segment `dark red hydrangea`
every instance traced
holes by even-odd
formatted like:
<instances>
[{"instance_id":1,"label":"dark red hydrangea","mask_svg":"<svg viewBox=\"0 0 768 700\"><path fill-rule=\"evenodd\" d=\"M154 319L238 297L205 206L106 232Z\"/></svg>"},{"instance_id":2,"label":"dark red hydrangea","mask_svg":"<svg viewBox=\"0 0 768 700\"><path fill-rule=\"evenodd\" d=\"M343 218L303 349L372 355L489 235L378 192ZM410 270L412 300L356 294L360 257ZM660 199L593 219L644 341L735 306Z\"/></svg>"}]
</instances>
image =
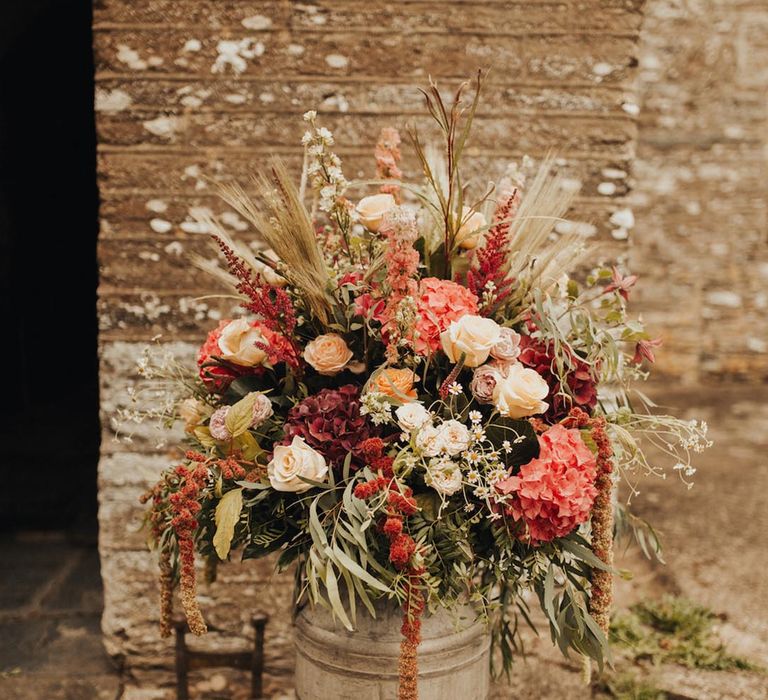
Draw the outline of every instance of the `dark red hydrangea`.
<instances>
[{"instance_id":1,"label":"dark red hydrangea","mask_svg":"<svg viewBox=\"0 0 768 700\"><path fill-rule=\"evenodd\" d=\"M348 452L352 453L352 469L360 468L366 464L364 445L369 446L363 441L379 436L380 429L372 424L360 411L360 388L354 385L345 385L336 389L324 389L302 401L289 411L284 428L284 438L281 444L289 444L296 435L303 438L308 445L323 455L330 464L337 469L341 469Z\"/></svg>"},{"instance_id":2,"label":"dark red hydrangea","mask_svg":"<svg viewBox=\"0 0 768 700\"><path fill-rule=\"evenodd\" d=\"M597 402L597 385L593 377L590 366L572 353L566 365L566 374L567 388L566 393L561 392L561 384L556 372L555 354L553 344L534 339L529 336L523 336L520 343L521 351L519 361L534 370L547 381L550 389L547 401L550 407L544 415L544 420L552 424L565 417L573 407L579 407L590 413Z\"/></svg>"}]
</instances>

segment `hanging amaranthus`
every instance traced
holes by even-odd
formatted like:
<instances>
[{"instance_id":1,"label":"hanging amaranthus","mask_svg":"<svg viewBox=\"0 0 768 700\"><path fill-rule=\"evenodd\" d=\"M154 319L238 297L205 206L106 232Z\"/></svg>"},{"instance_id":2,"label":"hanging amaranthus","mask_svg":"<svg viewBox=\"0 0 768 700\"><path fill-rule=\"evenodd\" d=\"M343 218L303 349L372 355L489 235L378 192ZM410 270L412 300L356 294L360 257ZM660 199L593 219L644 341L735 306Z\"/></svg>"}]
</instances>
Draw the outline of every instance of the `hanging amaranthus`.
<instances>
[{"instance_id":1,"label":"hanging amaranthus","mask_svg":"<svg viewBox=\"0 0 768 700\"><path fill-rule=\"evenodd\" d=\"M596 556L611 570L613 563L613 493L612 462L613 450L605 429L606 422L604 417L590 418L582 409L574 408L563 423L590 430L591 437L597 449L597 475L595 481L597 492L591 512L592 549ZM592 573L589 612L607 637L609 632L611 610L613 601L613 582L610 570L594 569Z\"/></svg>"},{"instance_id":2,"label":"hanging amaranthus","mask_svg":"<svg viewBox=\"0 0 768 700\"><path fill-rule=\"evenodd\" d=\"M367 457L372 468L378 472L378 476L356 486L354 493L357 498L368 500L381 493L386 493L386 515L379 523L379 529L389 540L389 560L397 569L405 574L405 594L402 606L403 618L401 629L402 638L400 646L398 700L418 700L418 672L417 649L421 639L421 620L425 607L425 601L420 581L426 572L422 565L416 542L404 529L404 519L417 513L418 507L409 486L403 489L393 480L393 458L382 454L384 443L378 439L366 440Z\"/></svg>"}]
</instances>

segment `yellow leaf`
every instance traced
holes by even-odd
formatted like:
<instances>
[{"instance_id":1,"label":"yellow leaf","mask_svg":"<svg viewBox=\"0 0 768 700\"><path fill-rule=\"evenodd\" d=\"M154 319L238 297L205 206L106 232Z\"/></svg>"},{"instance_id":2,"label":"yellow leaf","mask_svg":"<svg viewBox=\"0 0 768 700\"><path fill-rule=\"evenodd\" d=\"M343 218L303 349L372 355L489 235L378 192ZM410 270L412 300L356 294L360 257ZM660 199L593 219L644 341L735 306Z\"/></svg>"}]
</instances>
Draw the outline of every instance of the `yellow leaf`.
<instances>
[{"instance_id":1,"label":"yellow leaf","mask_svg":"<svg viewBox=\"0 0 768 700\"><path fill-rule=\"evenodd\" d=\"M211 436L208 427L203 426L199 426L194 429L194 434L196 439L203 447L208 448L215 447L216 443L215 439Z\"/></svg>"},{"instance_id":2,"label":"yellow leaf","mask_svg":"<svg viewBox=\"0 0 768 700\"><path fill-rule=\"evenodd\" d=\"M258 442L254 436L249 432L246 431L236 439L236 445L240 452L243 460L252 461L256 459L263 451L260 447Z\"/></svg>"},{"instance_id":3,"label":"yellow leaf","mask_svg":"<svg viewBox=\"0 0 768 700\"><path fill-rule=\"evenodd\" d=\"M236 437L244 433L250 426L253 421L253 413L257 392L252 392L236 403L232 405L227 413L225 420L225 425L232 436Z\"/></svg>"},{"instance_id":4,"label":"yellow leaf","mask_svg":"<svg viewBox=\"0 0 768 700\"><path fill-rule=\"evenodd\" d=\"M229 553L234 533L235 526L238 522L242 506L242 489L235 489L226 493L217 505L215 515L216 531L213 540L214 547L220 559L225 560Z\"/></svg>"}]
</instances>

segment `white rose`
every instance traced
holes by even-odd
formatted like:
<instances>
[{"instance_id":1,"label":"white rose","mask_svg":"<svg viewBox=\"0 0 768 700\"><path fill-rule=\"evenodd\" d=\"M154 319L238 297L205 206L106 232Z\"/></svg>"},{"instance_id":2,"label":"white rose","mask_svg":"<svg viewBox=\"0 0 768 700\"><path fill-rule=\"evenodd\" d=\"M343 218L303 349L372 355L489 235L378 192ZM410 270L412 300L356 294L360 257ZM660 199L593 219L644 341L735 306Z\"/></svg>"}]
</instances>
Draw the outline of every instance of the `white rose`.
<instances>
[{"instance_id":1,"label":"white rose","mask_svg":"<svg viewBox=\"0 0 768 700\"><path fill-rule=\"evenodd\" d=\"M403 431L407 432L411 432L418 429L431 422L432 418L431 414L421 403L415 402L409 402L397 408L395 412L398 424Z\"/></svg>"},{"instance_id":2,"label":"white rose","mask_svg":"<svg viewBox=\"0 0 768 700\"><path fill-rule=\"evenodd\" d=\"M487 222L482 213L473 210L465 205L462 209L461 224L456 236L456 240L460 248L467 249L472 249L476 247L479 241L482 229L487 226Z\"/></svg>"},{"instance_id":3,"label":"white rose","mask_svg":"<svg viewBox=\"0 0 768 700\"><path fill-rule=\"evenodd\" d=\"M453 463L449 461L439 460L431 460L425 475L425 483L443 496L451 496L462 488L462 474L460 469Z\"/></svg>"},{"instance_id":4,"label":"white rose","mask_svg":"<svg viewBox=\"0 0 768 700\"><path fill-rule=\"evenodd\" d=\"M428 424L421 427L416 438L416 446L425 456L430 457L436 456L441 452L443 447L439 432L432 424Z\"/></svg>"},{"instance_id":5,"label":"white rose","mask_svg":"<svg viewBox=\"0 0 768 700\"><path fill-rule=\"evenodd\" d=\"M296 436L290 445L285 446L279 445L274 448L272 460L268 464L268 475L271 486L278 491L300 493L312 488L311 484L302 481L301 477L320 482L325 481L329 469L323 456L306 444L303 438Z\"/></svg>"},{"instance_id":6,"label":"white rose","mask_svg":"<svg viewBox=\"0 0 768 700\"><path fill-rule=\"evenodd\" d=\"M365 197L359 201L356 210L361 223L372 232L377 232L386 213L397 205L394 197L390 194L378 194Z\"/></svg>"},{"instance_id":7,"label":"white rose","mask_svg":"<svg viewBox=\"0 0 768 700\"><path fill-rule=\"evenodd\" d=\"M493 399L496 408L503 415L515 419L542 413L548 409L548 404L543 400L549 394L549 387L546 381L534 370L526 367L519 363L506 367L494 390Z\"/></svg>"},{"instance_id":8,"label":"white rose","mask_svg":"<svg viewBox=\"0 0 768 700\"><path fill-rule=\"evenodd\" d=\"M267 358L267 353L256 344L266 344L266 340L261 331L258 327L253 327L244 317L230 322L222 331L218 343L222 358L226 360L242 366L250 367L262 364Z\"/></svg>"},{"instance_id":9,"label":"white rose","mask_svg":"<svg viewBox=\"0 0 768 700\"><path fill-rule=\"evenodd\" d=\"M464 451L469 447L470 439L470 433L467 427L458 421L454 420L444 421L438 429L439 435L439 440L443 449L448 454L452 456L456 455Z\"/></svg>"},{"instance_id":10,"label":"white rose","mask_svg":"<svg viewBox=\"0 0 768 700\"><path fill-rule=\"evenodd\" d=\"M487 359L491 350L501 337L501 328L494 320L468 314L453 322L440 336L442 346L445 353L452 362L457 363L463 352L466 356L464 362L466 367L476 367L484 363Z\"/></svg>"}]
</instances>

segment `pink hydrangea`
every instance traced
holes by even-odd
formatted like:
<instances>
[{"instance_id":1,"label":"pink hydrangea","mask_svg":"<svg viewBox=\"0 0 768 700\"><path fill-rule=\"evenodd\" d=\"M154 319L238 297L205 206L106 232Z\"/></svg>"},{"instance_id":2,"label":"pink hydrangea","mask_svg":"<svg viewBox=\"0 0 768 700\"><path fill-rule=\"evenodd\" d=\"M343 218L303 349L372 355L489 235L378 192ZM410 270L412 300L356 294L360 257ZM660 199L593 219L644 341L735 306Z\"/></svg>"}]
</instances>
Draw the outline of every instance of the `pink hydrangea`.
<instances>
[{"instance_id":1,"label":"pink hydrangea","mask_svg":"<svg viewBox=\"0 0 768 700\"><path fill-rule=\"evenodd\" d=\"M496 484L497 491L512 496L506 502L506 513L516 521L523 520L527 526L530 539L533 543L547 542L566 535L588 519L597 493L594 483L596 476L596 457L583 441L578 430L566 428L557 423L539 437L540 455L522 467L519 473Z\"/></svg>"},{"instance_id":2,"label":"pink hydrangea","mask_svg":"<svg viewBox=\"0 0 768 700\"><path fill-rule=\"evenodd\" d=\"M427 355L435 352L441 348L440 335L453 322L468 314L478 314L478 298L469 289L452 281L433 278L423 278L419 285L417 303L417 317L415 328L418 333L413 345L417 353Z\"/></svg>"}]
</instances>

